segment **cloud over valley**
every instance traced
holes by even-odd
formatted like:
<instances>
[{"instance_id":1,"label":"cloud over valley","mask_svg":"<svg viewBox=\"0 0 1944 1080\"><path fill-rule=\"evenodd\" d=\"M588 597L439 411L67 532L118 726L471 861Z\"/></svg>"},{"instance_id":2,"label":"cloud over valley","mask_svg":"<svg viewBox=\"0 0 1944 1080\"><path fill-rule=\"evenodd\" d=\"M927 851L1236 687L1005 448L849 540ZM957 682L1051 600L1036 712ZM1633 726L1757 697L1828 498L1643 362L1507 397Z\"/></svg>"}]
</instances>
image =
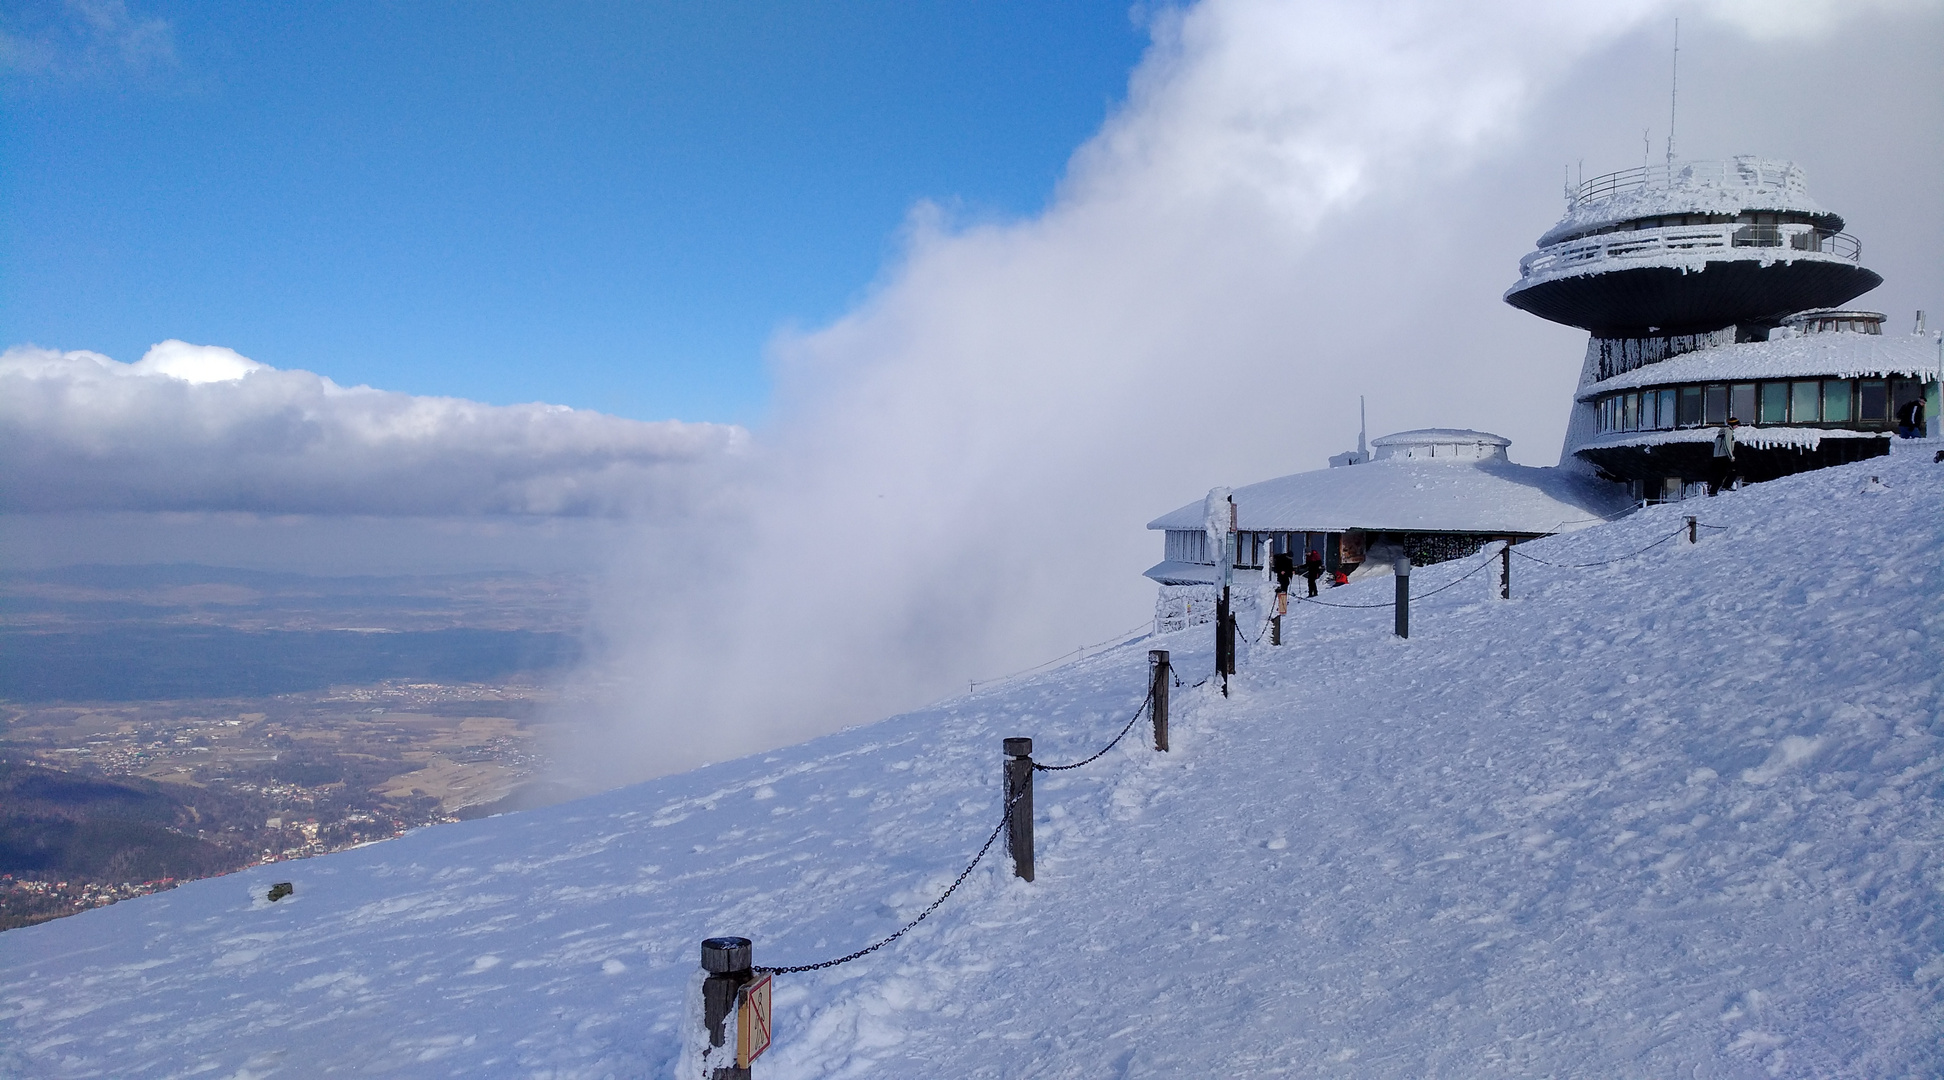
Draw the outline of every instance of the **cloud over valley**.
<instances>
[{"instance_id":1,"label":"cloud over valley","mask_svg":"<svg viewBox=\"0 0 1944 1080\"><path fill-rule=\"evenodd\" d=\"M95 353L17 346L0 354L0 456L10 464L0 476L0 511L219 511L328 515L553 515L618 517L683 513L708 485L702 472L734 458L747 441L742 428L707 423L644 422L546 404L500 405L339 385L312 372L276 369L223 348L167 340L130 365Z\"/></svg>"}]
</instances>

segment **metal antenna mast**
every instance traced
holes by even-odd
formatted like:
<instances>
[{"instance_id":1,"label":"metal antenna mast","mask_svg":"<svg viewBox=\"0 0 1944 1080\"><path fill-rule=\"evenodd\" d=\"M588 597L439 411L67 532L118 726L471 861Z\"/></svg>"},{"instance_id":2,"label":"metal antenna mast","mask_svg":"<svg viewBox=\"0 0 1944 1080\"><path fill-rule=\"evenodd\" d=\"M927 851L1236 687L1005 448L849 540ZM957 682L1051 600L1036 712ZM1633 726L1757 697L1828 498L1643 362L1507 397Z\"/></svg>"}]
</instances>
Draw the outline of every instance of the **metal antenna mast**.
<instances>
[{"instance_id":1,"label":"metal antenna mast","mask_svg":"<svg viewBox=\"0 0 1944 1080\"><path fill-rule=\"evenodd\" d=\"M1670 90L1670 124L1667 138L1666 161L1671 166L1675 159L1675 121L1678 97L1678 83L1679 21L1676 17L1674 24L1674 40L1671 69Z\"/></svg>"}]
</instances>

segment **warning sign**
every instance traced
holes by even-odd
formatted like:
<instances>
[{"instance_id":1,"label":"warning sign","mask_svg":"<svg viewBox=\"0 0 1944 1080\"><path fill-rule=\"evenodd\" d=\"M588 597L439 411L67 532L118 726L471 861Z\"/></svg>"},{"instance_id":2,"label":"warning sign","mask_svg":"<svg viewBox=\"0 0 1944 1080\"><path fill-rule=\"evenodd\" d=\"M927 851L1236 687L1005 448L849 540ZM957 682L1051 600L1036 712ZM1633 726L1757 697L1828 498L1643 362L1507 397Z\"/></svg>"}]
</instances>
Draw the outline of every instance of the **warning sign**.
<instances>
[{"instance_id":1,"label":"warning sign","mask_svg":"<svg viewBox=\"0 0 1944 1080\"><path fill-rule=\"evenodd\" d=\"M764 973L744 987L737 1012L737 1068L747 1068L769 1047L771 1040L771 1015L772 975Z\"/></svg>"}]
</instances>

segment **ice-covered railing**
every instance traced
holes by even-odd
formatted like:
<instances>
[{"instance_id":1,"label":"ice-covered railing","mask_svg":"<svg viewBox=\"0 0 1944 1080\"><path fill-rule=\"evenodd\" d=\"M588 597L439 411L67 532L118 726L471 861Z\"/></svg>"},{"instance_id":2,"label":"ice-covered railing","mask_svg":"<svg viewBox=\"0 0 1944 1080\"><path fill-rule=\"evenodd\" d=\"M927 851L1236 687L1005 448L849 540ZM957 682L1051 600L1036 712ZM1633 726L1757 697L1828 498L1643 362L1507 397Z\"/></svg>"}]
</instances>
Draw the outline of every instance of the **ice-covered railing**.
<instances>
[{"instance_id":1,"label":"ice-covered railing","mask_svg":"<svg viewBox=\"0 0 1944 1080\"><path fill-rule=\"evenodd\" d=\"M1802 170L1793 163L1745 156L1723 161L1702 161L1645 166L1601 175L1566 190L1567 210L1563 218L1540 238L1537 246L1544 247L1630 220L1696 214L1719 220L1751 212L1803 215L1828 232L1842 229L1842 220L1810 197Z\"/></svg>"},{"instance_id":2,"label":"ice-covered railing","mask_svg":"<svg viewBox=\"0 0 1944 1080\"><path fill-rule=\"evenodd\" d=\"M1746 193L1783 195L1795 202L1811 202L1802 170L1792 162L1766 160L1743 156L1724 161L1704 161L1651 165L1612 172L1585 181L1567 195L1571 208L1607 200L1628 192L1643 190L1696 191L1733 190Z\"/></svg>"},{"instance_id":3,"label":"ice-covered railing","mask_svg":"<svg viewBox=\"0 0 1944 1080\"><path fill-rule=\"evenodd\" d=\"M1581 267L1613 261L1707 257L1759 258L1792 258L1798 254L1830 256L1860 264L1860 241L1851 234L1822 232L1810 226L1774 226L1727 223L1712 225L1691 225L1598 234L1544 247L1520 259L1521 282L1514 289L1529 285L1533 279L1552 275L1588 272Z\"/></svg>"}]
</instances>

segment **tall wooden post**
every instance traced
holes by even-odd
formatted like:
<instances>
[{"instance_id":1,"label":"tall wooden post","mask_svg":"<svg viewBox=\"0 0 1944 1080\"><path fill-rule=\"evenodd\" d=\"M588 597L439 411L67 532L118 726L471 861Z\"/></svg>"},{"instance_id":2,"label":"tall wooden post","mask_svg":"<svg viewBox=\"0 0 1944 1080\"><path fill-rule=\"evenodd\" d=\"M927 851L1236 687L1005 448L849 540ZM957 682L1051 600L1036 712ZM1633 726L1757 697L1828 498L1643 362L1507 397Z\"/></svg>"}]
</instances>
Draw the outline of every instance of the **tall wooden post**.
<instances>
[{"instance_id":1,"label":"tall wooden post","mask_svg":"<svg viewBox=\"0 0 1944 1080\"><path fill-rule=\"evenodd\" d=\"M1235 626L1231 610L1230 588L1225 585L1217 600L1215 657L1217 672L1222 678L1222 690L1224 697L1228 696L1228 677L1235 672Z\"/></svg>"},{"instance_id":2,"label":"tall wooden post","mask_svg":"<svg viewBox=\"0 0 1944 1080\"><path fill-rule=\"evenodd\" d=\"M1692 544L1697 543L1697 526L1698 524L1696 516L1687 516L1685 519L1687 530L1688 543Z\"/></svg>"},{"instance_id":3,"label":"tall wooden post","mask_svg":"<svg viewBox=\"0 0 1944 1080\"><path fill-rule=\"evenodd\" d=\"M1508 538L1505 542L1500 554L1501 564L1500 598L1506 600L1511 599L1511 554L1512 540Z\"/></svg>"},{"instance_id":4,"label":"tall wooden post","mask_svg":"<svg viewBox=\"0 0 1944 1080\"><path fill-rule=\"evenodd\" d=\"M1394 564L1395 584L1395 636L1408 639L1409 634L1409 590L1411 566L1410 560L1406 557L1397 559Z\"/></svg>"},{"instance_id":5,"label":"tall wooden post","mask_svg":"<svg viewBox=\"0 0 1944 1080\"><path fill-rule=\"evenodd\" d=\"M712 1080L750 1080L751 1068L737 1066L737 1048L726 1027L726 1020L735 1009L740 991L753 979L753 945L750 939L739 937L716 937L703 940L701 947L701 965L708 975L703 984L704 1020L710 1044L704 1052L703 1075Z\"/></svg>"},{"instance_id":6,"label":"tall wooden post","mask_svg":"<svg viewBox=\"0 0 1944 1080\"><path fill-rule=\"evenodd\" d=\"M1168 720L1169 706L1169 694L1172 681L1170 655L1167 650L1150 650L1151 715L1153 723L1154 747L1156 751L1165 752L1169 750Z\"/></svg>"},{"instance_id":7,"label":"tall wooden post","mask_svg":"<svg viewBox=\"0 0 1944 1080\"><path fill-rule=\"evenodd\" d=\"M1007 849L1013 860L1015 876L1030 882L1034 879L1033 787L1032 738L1010 737L1004 740L1005 768L1004 796L1011 815L1007 830Z\"/></svg>"}]
</instances>

